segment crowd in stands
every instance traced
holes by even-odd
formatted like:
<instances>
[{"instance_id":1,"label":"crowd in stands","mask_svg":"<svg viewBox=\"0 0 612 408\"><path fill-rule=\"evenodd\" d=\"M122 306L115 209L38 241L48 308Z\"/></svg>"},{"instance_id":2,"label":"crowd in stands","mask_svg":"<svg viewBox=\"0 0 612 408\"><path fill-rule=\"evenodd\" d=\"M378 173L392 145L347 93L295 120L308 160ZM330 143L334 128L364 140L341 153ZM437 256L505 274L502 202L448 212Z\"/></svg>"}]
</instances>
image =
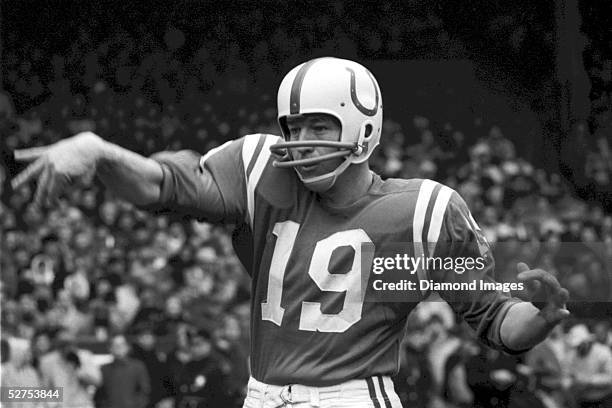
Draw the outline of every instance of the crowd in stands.
<instances>
[{"instance_id":1,"label":"crowd in stands","mask_svg":"<svg viewBox=\"0 0 612 408\"><path fill-rule=\"evenodd\" d=\"M241 59L242 49L212 41L186 61L175 57L185 40L179 29L170 29L161 43L146 35L137 41L123 32L92 49L87 48L87 32L82 32L67 55L54 55L45 79L36 72L36 48L29 49L27 60L9 54L7 79L15 88L0 96L0 149L4 165L0 166L1 288L3 385L63 385L65 405L69 400L82 408L114 406L174 408L240 405L248 377L248 353L250 280L232 250L231 228L145 212L106 193L95 179L65 193L56 207L39 209L29 206L35 185L13 191L7 186L17 167L10 154L16 148L45 145L78 132L91 130L109 140L146 155L162 150L194 149L202 153L228 139L255 132L278 133L272 79L278 74L270 63L250 66ZM548 173L520 158L511 139L500 128L475 117L471 129L457 129L451 124L416 115L410 124L385 119L381 146L372 159L372 167L385 177L431 178L445 183L462 194L494 250L497 280L515 282L518 260L551 272L570 290L575 314L600 318L573 320L553 334L541 348L517 359L483 348L454 320L442 302L427 302L411 317L403 347L401 372L395 384L406 406L422 407L513 406L593 406L612 394L611 330L598 305L611 301L612 217L599 204L580 201L559 175ZM270 45L249 50L254 60L291 46L282 33ZM18 113L14 107L19 98L42 101ZM129 370L129 380L118 383L113 371ZM605 166L595 172L597 178L611 175ZM328 53L347 46L331 43ZM598 153L611 160L607 147ZM277 58L297 58L280 53ZM135 64L135 55L146 55Z\"/></svg>"},{"instance_id":2,"label":"crowd in stands","mask_svg":"<svg viewBox=\"0 0 612 408\"><path fill-rule=\"evenodd\" d=\"M591 85L589 95L591 106L588 122L589 129L593 133L595 144L591 150L587 159L587 175L591 182L589 188L596 192L612 192L612 180L610 176L612 168L612 156L610 147L612 132L612 48L604 16L610 13L611 9L609 3L601 3L601 6L589 3L580 3L581 12L585 23L580 27L587 40L582 54L584 66Z\"/></svg>"}]
</instances>

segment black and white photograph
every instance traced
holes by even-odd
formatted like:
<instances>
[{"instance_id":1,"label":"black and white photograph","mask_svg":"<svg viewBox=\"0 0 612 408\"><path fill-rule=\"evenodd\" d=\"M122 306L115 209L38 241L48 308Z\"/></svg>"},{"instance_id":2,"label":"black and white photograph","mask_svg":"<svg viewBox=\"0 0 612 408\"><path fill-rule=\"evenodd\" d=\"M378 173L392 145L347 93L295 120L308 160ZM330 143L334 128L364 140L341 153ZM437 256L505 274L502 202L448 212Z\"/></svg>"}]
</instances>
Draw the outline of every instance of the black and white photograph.
<instances>
[{"instance_id":1,"label":"black and white photograph","mask_svg":"<svg viewBox=\"0 0 612 408\"><path fill-rule=\"evenodd\" d=\"M198 0L0 0L0 408L612 408L612 2L604 0L499 1Z\"/></svg>"}]
</instances>

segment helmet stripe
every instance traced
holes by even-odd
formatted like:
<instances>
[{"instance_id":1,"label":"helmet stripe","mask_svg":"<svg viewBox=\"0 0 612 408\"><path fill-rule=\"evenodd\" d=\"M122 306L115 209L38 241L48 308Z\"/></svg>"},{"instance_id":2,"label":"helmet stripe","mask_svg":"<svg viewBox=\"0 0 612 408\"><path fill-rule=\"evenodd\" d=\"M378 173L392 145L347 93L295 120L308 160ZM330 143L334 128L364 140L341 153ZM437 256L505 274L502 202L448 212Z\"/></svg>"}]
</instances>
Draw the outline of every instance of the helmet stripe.
<instances>
[{"instance_id":1,"label":"helmet stripe","mask_svg":"<svg viewBox=\"0 0 612 408\"><path fill-rule=\"evenodd\" d=\"M309 61L302 65L302 66L298 71L294 80L292 84L290 96L290 114L300 114L300 99L302 84L305 76L307 72L313 64L313 63L322 58L318 58Z\"/></svg>"}]
</instances>

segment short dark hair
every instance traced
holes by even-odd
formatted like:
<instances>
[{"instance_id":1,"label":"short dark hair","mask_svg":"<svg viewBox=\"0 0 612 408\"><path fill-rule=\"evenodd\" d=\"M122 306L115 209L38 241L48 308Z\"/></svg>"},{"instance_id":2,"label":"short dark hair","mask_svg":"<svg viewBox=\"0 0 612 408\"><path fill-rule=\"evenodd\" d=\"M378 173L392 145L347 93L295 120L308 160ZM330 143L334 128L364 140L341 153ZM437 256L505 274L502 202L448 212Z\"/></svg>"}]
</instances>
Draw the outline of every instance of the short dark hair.
<instances>
[{"instance_id":1,"label":"short dark hair","mask_svg":"<svg viewBox=\"0 0 612 408\"><path fill-rule=\"evenodd\" d=\"M58 242L59 240L59 238L57 234L53 233L50 233L46 235L41 239L41 243L44 244L54 242Z\"/></svg>"}]
</instances>

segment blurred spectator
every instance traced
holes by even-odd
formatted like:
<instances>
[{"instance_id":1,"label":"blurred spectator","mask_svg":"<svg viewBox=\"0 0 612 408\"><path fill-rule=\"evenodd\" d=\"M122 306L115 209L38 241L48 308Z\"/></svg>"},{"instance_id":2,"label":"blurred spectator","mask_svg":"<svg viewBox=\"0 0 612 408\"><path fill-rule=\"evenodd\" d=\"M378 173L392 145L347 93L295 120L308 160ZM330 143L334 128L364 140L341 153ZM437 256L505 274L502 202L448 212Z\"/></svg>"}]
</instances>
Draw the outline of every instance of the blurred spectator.
<instances>
[{"instance_id":1,"label":"blurred spectator","mask_svg":"<svg viewBox=\"0 0 612 408\"><path fill-rule=\"evenodd\" d=\"M34 335L31 342L32 359L32 363L34 367L38 370L40 369L40 358L45 355L51 351L52 345L51 334L49 330L45 329L39 329Z\"/></svg>"},{"instance_id":2,"label":"blurred spectator","mask_svg":"<svg viewBox=\"0 0 612 408\"><path fill-rule=\"evenodd\" d=\"M93 361L92 352L78 349L75 344L75 338L71 332L63 330L58 333L53 350L40 357L40 370L43 387L63 387L63 401L50 407L76 406L86 408L94 407L90 386L99 386L101 382L101 374L98 367Z\"/></svg>"},{"instance_id":3,"label":"blurred spectator","mask_svg":"<svg viewBox=\"0 0 612 408\"><path fill-rule=\"evenodd\" d=\"M6 350L3 350L3 358L7 355L8 361L2 363L2 378L1 383L2 387L13 387L17 388L24 387L41 387L41 382L37 372L31 363L31 355L29 346L29 342L25 339L15 338L11 338L4 342ZM43 403L2 401L2 407L11 408L43 408Z\"/></svg>"},{"instance_id":4,"label":"blurred spectator","mask_svg":"<svg viewBox=\"0 0 612 408\"><path fill-rule=\"evenodd\" d=\"M567 357L567 350L562 326L558 325L550 334L548 338L528 352L525 358L525 362L532 370L535 376L538 396L545 404L549 408L563 408L566 401L571 400L568 392L569 380L569 369Z\"/></svg>"},{"instance_id":5,"label":"blurred spectator","mask_svg":"<svg viewBox=\"0 0 612 408\"><path fill-rule=\"evenodd\" d=\"M246 394L246 387L249 377L249 342L246 336L247 331L241 328L239 318L234 314L229 314L223 318L220 330L218 332L216 345L222 358L226 363L223 368L224 374L227 378L228 394L238 404L243 401Z\"/></svg>"},{"instance_id":6,"label":"blurred spectator","mask_svg":"<svg viewBox=\"0 0 612 408\"><path fill-rule=\"evenodd\" d=\"M400 370L397 376L392 377L397 391L403 406L419 408L424 408L428 406L431 395L433 377L432 379L431 370L428 358L430 344L428 335L423 328L415 325L409 326L400 351Z\"/></svg>"},{"instance_id":7,"label":"blurred spectator","mask_svg":"<svg viewBox=\"0 0 612 408\"><path fill-rule=\"evenodd\" d=\"M175 372L175 383L176 389L175 408L211 408L231 405L230 391L222 367L221 361L214 351L211 336L207 329L200 329L196 331L191 331L188 336L189 346L189 355L185 361L177 361Z\"/></svg>"},{"instance_id":8,"label":"blurred spectator","mask_svg":"<svg viewBox=\"0 0 612 408\"><path fill-rule=\"evenodd\" d=\"M465 339L452 353L446 361L444 369L444 378L442 388L442 396L447 403L454 407L466 407L471 406L474 397L471 390L468 386L467 381L467 375L465 365L466 361L471 357L475 355L479 352L479 347L472 341Z\"/></svg>"},{"instance_id":9,"label":"blurred spectator","mask_svg":"<svg viewBox=\"0 0 612 408\"><path fill-rule=\"evenodd\" d=\"M124 335L119 334L112 337L110 341L110 352L113 357L113 361L101 367L102 377L102 382L96 393L96 404L97 408L145 408L148 404L151 391L149 377L145 365L140 361L129 357L130 347Z\"/></svg>"},{"instance_id":10,"label":"blurred spectator","mask_svg":"<svg viewBox=\"0 0 612 408\"><path fill-rule=\"evenodd\" d=\"M595 341L602 345L607 346L605 347L612 348L612 338L610 325L609 321L600 321L595 323L593 330L594 336Z\"/></svg>"},{"instance_id":11,"label":"blurred spectator","mask_svg":"<svg viewBox=\"0 0 612 408\"><path fill-rule=\"evenodd\" d=\"M425 327L429 341L428 354L429 365L431 369L432 379L432 390L434 397L434 404L441 404L444 399L445 371L446 364L449 358L461 345L461 341L457 337L450 333L445 325L442 317L437 314L433 314L430 318Z\"/></svg>"},{"instance_id":12,"label":"blurred spectator","mask_svg":"<svg viewBox=\"0 0 612 408\"><path fill-rule=\"evenodd\" d=\"M571 368L572 384L572 392L581 408L607 407L612 405L612 353L608 347L596 342L594 337L585 324L577 324L569 331L567 341L570 348L569 357L569 364Z\"/></svg>"},{"instance_id":13,"label":"blurred spectator","mask_svg":"<svg viewBox=\"0 0 612 408\"><path fill-rule=\"evenodd\" d=\"M159 350L156 333L154 331L151 324L143 323L134 329L136 338L131 354L133 358L140 361L145 365L151 386L151 390L148 407L153 407L160 401L170 395L172 391L171 384L172 380L168 365L166 364L165 357Z\"/></svg>"},{"instance_id":14,"label":"blurred spectator","mask_svg":"<svg viewBox=\"0 0 612 408\"><path fill-rule=\"evenodd\" d=\"M477 355L470 358L466 363L466 368L468 375L468 383L474 395L473 408L479 408L508 407L510 400L510 388L516 382L515 363L512 358L502 355L498 352L493 350L480 347L480 351Z\"/></svg>"}]
</instances>

